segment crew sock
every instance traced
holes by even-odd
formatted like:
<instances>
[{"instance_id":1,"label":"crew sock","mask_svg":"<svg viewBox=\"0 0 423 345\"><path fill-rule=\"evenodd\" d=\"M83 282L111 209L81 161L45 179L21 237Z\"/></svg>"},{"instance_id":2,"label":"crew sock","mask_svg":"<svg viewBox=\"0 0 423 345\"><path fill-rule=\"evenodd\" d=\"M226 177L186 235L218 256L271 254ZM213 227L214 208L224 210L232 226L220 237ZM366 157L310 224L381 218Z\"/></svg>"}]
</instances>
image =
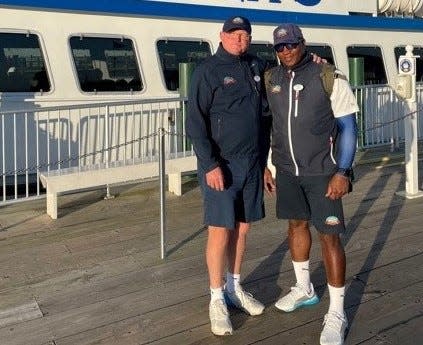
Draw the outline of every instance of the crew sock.
<instances>
[{"instance_id":1,"label":"crew sock","mask_svg":"<svg viewBox=\"0 0 423 345\"><path fill-rule=\"evenodd\" d=\"M330 299L329 312L333 311L339 314L340 315L344 315L344 302L345 286L341 287L335 287L328 284L329 295Z\"/></svg>"},{"instance_id":2,"label":"crew sock","mask_svg":"<svg viewBox=\"0 0 423 345\"><path fill-rule=\"evenodd\" d=\"M308 295L311 291L311 285L309 267L309 260L301 262L299 262L292 261L293 263L297 284L301 286L307 293Z\"/></svg>"},{"instance_id":3,"label":"crew sock","mask_svg":"<svg viewBox=\"0 0 423 345\"><path fill-rule=\"evenodd\" d=\"M228 272L226 274L226 290L230 293L232 293L236 291L237 290L241 289L240 280L240 274L235 274Z\"/></svg>"},{"instance_id":4,"label":"crew sock","mask_svg":"<svg viewBox=\"0 0 423 345\"><path fill-rule=\"evenodd\" d=\"M211 301L214 301L220 299L224 300L223 287L213 288L210 287Z\"/></svg>"}]
</instances>

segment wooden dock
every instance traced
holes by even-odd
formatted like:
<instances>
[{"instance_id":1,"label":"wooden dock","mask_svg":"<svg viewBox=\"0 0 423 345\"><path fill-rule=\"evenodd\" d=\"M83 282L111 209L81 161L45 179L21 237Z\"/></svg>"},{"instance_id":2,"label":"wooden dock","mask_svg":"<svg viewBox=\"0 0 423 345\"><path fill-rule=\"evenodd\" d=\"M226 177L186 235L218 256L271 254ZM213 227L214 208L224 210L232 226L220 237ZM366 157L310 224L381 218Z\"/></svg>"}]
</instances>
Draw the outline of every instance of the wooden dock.
<instances>
[{"instance_id":1,"label":"wooden dock","mask_svg":"<svg viewBox=\"0 0 423 345\"><path fill-rule=\"evenodd\" d=\"M322 320L328 306L328 295L318 241L314 241L311 257L312 280L322 301L316 306L286 314L278 311L272 304L295 283L286 238L286 222L275 219L274 198L266 197L267 217L254 225L251 231L242 276L244 287L267 305L264 314L257 317L250 317L236 310L230 310L235 335L221 338L211 335L208 317L208 284L204 256L206 232L202 222L202 202L195 177L185 177L183 197L167 196L167 259L160 260L159 191L157 181L111 188L116 198L104 201L104 191L94 191L59 197L59 220L51 220L45 213L45 199L1 207L0 216L0 345L91 345L190 344L284 344L295 345L318 344ZM404 190L404 166L397 161L374 162L356 167L356 181L353 193L345 198L347 232L343 237L347 258L347 287L346 308L351 327L345 344L393 344L408 345L423 344L423 199L406 200L396 196L395 192Z\"/></svg>"}]
</instances>

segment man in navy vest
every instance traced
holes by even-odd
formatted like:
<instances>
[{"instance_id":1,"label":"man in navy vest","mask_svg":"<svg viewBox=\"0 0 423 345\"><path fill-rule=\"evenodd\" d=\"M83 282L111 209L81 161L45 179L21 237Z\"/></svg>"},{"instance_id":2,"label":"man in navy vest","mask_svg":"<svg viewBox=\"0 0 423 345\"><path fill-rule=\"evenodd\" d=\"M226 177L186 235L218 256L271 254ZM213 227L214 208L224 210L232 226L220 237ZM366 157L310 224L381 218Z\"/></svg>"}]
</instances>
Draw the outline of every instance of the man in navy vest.
<instances>
[{"instance_id":1,"label":"man in navy vest","mask_svg":"<svg viewBox=\"0 0 423 345\"><path fill-rule=\"evenodd\" d=\"M291 312L298 308L320 302L310 281L309 264L309 255L311 244L310 221L318 231L328 283L330 302L329 310L324 319L324 326L320 339L321 345L343 345L347 320L344 309L345 275L346 258L339 236L345 229L341 198L349 191L352 165L356 147L357 130L355 118L358 106L349 84L345 77L340 71L333 69L333 87L329 95L322 79L323 65L316 64L306 49L305 42L301 29L293 24L282 24L274 30L274 46L281 64L265 73L267 97L272 114L272 161L276 169L276 185L269 170L265 171L265 189L271 193L276 192L277 197L276 208L277 218L288 220L288 231L289 245L296 278L296 284L287 295L279 299L275 305L280 311Z\"/></svg>"}]
</instances>

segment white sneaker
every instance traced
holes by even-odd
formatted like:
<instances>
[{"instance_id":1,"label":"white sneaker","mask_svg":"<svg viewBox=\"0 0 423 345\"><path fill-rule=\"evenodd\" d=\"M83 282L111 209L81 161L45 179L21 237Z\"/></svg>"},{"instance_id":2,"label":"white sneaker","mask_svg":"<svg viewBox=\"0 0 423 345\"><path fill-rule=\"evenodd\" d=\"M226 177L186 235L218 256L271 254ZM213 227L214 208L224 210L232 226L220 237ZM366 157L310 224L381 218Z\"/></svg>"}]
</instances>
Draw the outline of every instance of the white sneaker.
<instances>
[{"instance_id":1,"label":"white sneaker","mask_svg":"<svg viewBox=\"0 0 423 345\"><path fill-rule=\"evenodd\" d=\"M263 304L254 298L252 294L246 292L242 289L238 289L231 293L225 289L225 298L229 306L233 306L242 310L252 316L254 316L262 314L265 308Z\"/></svg>"},{"instance_id":2,"label":"white sneaker","mask_svg":"<svg viewBox=\"0 0 423 345\"><path fill-rule=\"evenodd\" d=\"M209 305L209 315L211 323L211 330L213 334L221 336L222 335L231 335L233 331L232 325L230 320L229 315L225 301L221 299L216 299L218 300L211 301Z\"/></svg>"},{"instance_id":3,"label":"white sneaker","mask_svg":"<svg viewBox=\"0 0 423 345\"><path fill-rule=\"evenodd\" d=\"M311 290L308 294L300 285L296 284L296 286L292 287L290 292L286 295L278 300L275 304L275 307L280 310L287 312L295 311L298 308L306 306L310 306L318 303L320 298L315 294L313 285L311 283Z\"/></svg>"},{"instance_id":4,"label":"white sneaker","mask_svg":"<svg viewBox=\"0 0 423 345\"><path fill-rule=\"evenodd\" d=\"M348 325L348 322L345 314L343 315L336 312L330 311L325 315L323 323L324 327L320 339L320 345L343 345L344 341L345 331Z\"/></svg>"}]
</instances>

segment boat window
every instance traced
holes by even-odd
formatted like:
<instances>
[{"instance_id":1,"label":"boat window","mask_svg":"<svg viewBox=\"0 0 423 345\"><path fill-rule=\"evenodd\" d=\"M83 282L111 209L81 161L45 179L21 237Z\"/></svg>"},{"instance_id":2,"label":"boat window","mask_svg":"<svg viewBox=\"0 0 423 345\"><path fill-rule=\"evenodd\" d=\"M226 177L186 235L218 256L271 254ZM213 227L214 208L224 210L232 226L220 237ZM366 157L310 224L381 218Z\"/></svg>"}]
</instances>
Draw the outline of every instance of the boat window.
<instances>
[{"instance_id":1,"label":"boat window","mask_svg":"<svg viewBox=\"0 0 423 345\"><path fill-rule=\"evenodd\" d=\"M372 46L348 46L347 51L348 58L362 58L364 67L364 85L379 84L386 84L387 80L382 53L380 47Z\"/></svg>"},{"instance_id":2,"label":"boat window","mask_svg":"<svg viewBox=\"0 0 423 345\"><path fill-rule=\"evenodd\" d=\"M160 40L156 42L163 76L166 84L166 88L171 91L176 91L179 87L179 63L194 62L196 65L212 54L209 43L203 41L167 40Z\"/></svg>"},{"instance_id":3,"label":"boat window","mask_svg":"<svg viewBox=\"0 0 423 345\"><path fill-rule=\"evenodd\" d=\"M416 60L416 81L419 82L423 82L423 47L414 47L413 52L413 54L419 56ZM398 61L399 57L406 54L405 46L401 46L403 47L397 47L394 49L396 61ZM398 68L398 63L397 65L397 70Z\"/></svg>"},{"instance_id":4,"label":"boat window","mask_svg":"<svg viewBox=\"0 0 423 345\"><path fill-rule=\"evenodd\" d=\"M306 44L308 52L313 53L327 60L329 64L334 64L334 60L332 48L330 46L326 45L322 45Z\"/></svg>"},{"instance_id":5,"label":"boat window","mask_svg":"<svg viewBox=\"0 0 423 345\"><path fill-rule=\"evenodd\" d=\"M50 92L51 86L46 70L45 62L41 48L39 38L36 34L6 33L0 33L0 92Z\"/></svg>"},{"instance_id":6,"label":"boat window","mask_svg":"<svg viewBox=\"0 0 423 345\"><path fill-rule=\"evenodd\" d=\"M269 43L251 43L250 47L249 48L249 53L253 55L255 55L264 60L267 62L269 68L274 67L278 65L277 57L274 48L273 50L273 45Z\"/></svg>"},{"instance_id":7,"label":"boat window","mask_svg":"<svg viewBox=\"0 0 423 345\"><path fill-rule=\"evenodd\" d=\"M75 67L82 92L114 92L137 91L142 90L143 86L137 62L133 43L131 39L77 36L70 38L70 44Z\"/></svg>"}]
</instances>

